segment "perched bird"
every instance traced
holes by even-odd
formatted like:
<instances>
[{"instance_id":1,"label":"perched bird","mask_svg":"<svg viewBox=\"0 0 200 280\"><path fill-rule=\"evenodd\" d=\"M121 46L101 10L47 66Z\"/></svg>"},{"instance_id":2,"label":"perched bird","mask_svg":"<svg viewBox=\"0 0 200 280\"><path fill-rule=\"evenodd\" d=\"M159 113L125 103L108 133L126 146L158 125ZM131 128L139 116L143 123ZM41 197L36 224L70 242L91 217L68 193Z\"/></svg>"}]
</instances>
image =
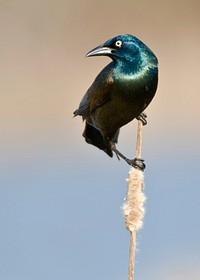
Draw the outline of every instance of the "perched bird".
<instances>
[{"instance_id":1,"label":"perched bird","mask_svg":"<svg viewBox=\"0 0 200 280\"><path fill-rule=\"evenodd\" d=\"M74 116L80 115L85 121L85 128L83 135L87 143L91 144L106 152L109 156L113 157L113 151L118 155L123 157L128 163L132 163L118 151L115 146L117 142L120 128L136 118L145 121L145 115L141 112L148 106L155 94L158 82L158 60L152 51L142 42L134 36L127 34L114 37L87 53L86 57L97 56L109 56L112 60L98 75L82 99L78 108L74 113Z\"/></svg>"}]
</instances>

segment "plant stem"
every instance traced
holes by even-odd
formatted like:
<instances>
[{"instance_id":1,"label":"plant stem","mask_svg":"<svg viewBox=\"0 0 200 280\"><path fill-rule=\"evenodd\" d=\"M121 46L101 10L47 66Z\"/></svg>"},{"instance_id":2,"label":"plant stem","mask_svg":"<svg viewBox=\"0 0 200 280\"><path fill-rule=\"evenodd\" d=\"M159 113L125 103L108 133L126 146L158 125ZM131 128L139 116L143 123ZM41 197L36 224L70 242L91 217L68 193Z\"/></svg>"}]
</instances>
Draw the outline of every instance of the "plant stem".
<instances>
[{"instance_id":1,"label":"plant stem","mask_svg":"<svg viewBox=\"0 0 200 280\"><path fill-rule=\"evenodd\" d=\"M135 259L136 243L136 234L137 230L141 228L142 224L142 220L144 215L144 207L145 197L142 191L144 184L144 180L143 171L139 170L135 168L131 168L127 182L128 184L128 189L127 194L126 201L123 207L123 209L125 220L126 227L130 233L130 242L129 257L128 280L134 280ZM142 134L142 130L143 124L139 119L137 129L137 134L136 149L135 154L136 158L141 158Z\"/></svg>"}]
</instances>

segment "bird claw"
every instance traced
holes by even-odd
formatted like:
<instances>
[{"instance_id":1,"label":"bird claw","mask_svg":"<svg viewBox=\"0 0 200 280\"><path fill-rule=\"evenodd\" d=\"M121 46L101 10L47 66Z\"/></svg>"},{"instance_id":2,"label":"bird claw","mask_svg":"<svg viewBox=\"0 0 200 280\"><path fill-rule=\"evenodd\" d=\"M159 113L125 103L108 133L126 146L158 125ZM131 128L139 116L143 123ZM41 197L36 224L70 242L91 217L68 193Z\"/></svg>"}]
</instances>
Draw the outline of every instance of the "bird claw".
<instances>
[{"instance_id":1,"label":"bird claw","mask_svg":"<svg viewBox=\"0 0 200 280\"><path fill-rule=\"evenodd\" d=\"M143 126L147 124L147 119L146 121L147 117L147 114L143 112L143 113L140 114L136 119L141 121L143 125Z\"/></svg>"},{"instance_id":2,"label":"bird claw","mask_svg":"<svg viewBox=\"0 0 200 280\"><path fill-rule=\"evenodd\" d=\"M139 158L129 159L126 157L120 152L116 149L115 143L114 143L110 141L110 146L113 152L115 152L116 155L119 160L120 158L120 157L125 160L128 164L137 169L141 171L145 171L144 170L146 166L144 163L144 160Z\"/></svg>"},{"instance_id":3,"label":"bird claw","mask_svg":"<svg viewBox=\"0 0 200 280\"><path fill-rule=\"evenodd\" d=\"M143 159L137 158L133 158L135 159L130 160L132 159L127 159L126 162L133 167L141 171L145 171L144 170L146 166Z\"/></svg>"}]
</instances>

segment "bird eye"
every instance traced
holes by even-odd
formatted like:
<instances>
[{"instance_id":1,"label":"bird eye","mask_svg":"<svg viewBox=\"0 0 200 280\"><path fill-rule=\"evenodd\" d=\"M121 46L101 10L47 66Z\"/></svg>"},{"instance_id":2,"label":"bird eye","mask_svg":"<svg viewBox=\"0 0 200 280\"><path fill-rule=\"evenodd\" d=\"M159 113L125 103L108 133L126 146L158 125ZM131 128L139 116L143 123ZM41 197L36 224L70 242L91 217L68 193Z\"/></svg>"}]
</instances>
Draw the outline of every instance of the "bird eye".
<instances>
[{"instance_id":1,"label":"bird eye","mask_svg":"<svg viewBox=\"0 0 200 280\"><path fill-rule=\"evenodd\" d=\"M122 46L122 41L121 40L117 40L115 43L115 46L119 48Z\"/></svg>"}]
</instances>

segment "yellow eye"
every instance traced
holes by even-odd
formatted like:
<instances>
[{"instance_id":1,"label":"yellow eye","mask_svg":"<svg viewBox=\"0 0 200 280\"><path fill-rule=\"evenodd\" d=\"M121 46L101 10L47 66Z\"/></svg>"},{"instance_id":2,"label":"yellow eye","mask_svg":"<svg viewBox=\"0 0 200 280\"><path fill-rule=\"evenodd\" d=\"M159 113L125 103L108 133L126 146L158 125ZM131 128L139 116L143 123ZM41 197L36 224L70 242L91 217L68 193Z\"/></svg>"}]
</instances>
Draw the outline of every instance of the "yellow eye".
<instances>
[{"instance_id":1,"label":"yellow eye","mask_svg":"<svg viewBox=\"0 0 200 280\"><path fill-rule=\"evenodd\" d=\"M122 45L122 41L121 40L117 40L115 43L116 47L120 48Z\"/></svg>"}]
</instances>

